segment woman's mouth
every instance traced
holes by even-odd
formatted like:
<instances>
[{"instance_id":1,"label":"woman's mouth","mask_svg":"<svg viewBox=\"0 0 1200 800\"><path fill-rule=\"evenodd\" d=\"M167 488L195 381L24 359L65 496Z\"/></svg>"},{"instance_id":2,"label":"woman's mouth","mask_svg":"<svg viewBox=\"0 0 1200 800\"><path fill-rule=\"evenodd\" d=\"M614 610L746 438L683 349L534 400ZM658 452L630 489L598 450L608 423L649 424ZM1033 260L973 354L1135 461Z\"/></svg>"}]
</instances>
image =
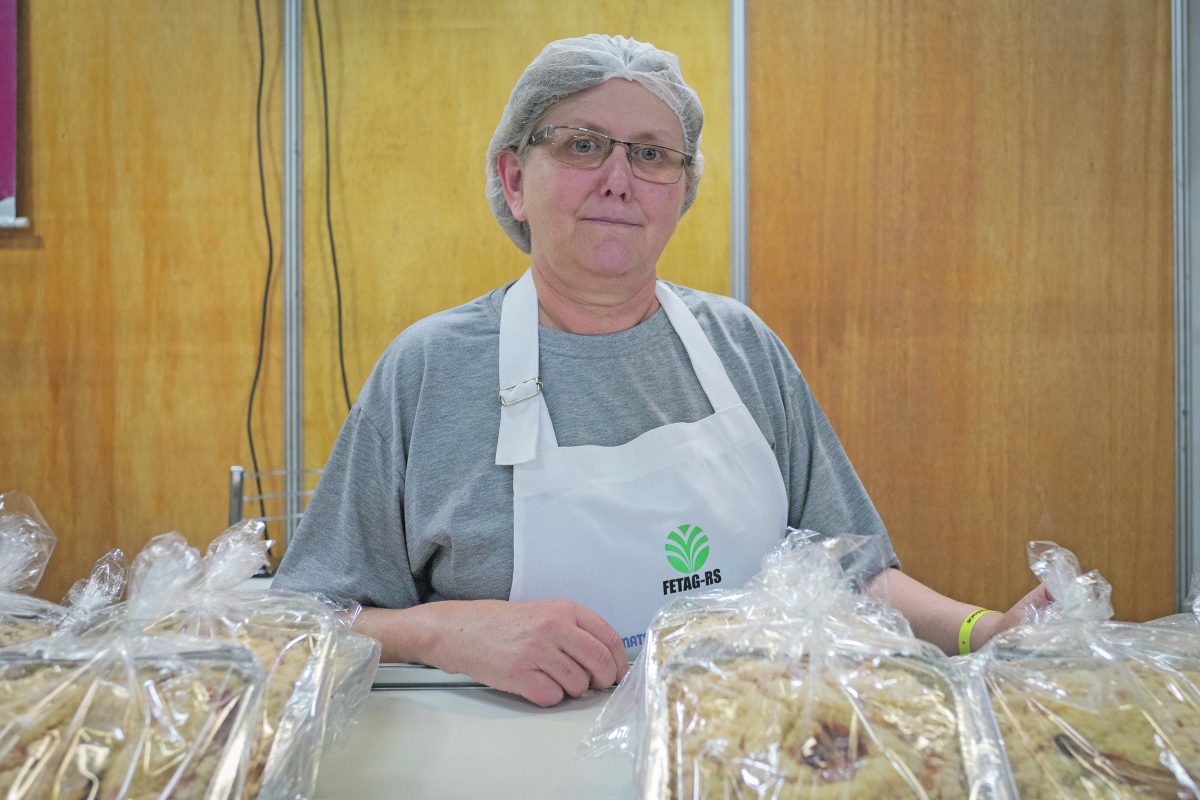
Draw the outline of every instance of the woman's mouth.
<instances>
[{"instance_id":1,"label":"woman's mouth","mask_svg":"<svg viewBox=\"0 0 1200 800\"><path fill-rule=\"evenodd\" d=\"M590 222L599 224L629 227L637 227L637 223L630 221L616 218L602 217L583 218L585 222Z\"/></svg>"}]
</instances>

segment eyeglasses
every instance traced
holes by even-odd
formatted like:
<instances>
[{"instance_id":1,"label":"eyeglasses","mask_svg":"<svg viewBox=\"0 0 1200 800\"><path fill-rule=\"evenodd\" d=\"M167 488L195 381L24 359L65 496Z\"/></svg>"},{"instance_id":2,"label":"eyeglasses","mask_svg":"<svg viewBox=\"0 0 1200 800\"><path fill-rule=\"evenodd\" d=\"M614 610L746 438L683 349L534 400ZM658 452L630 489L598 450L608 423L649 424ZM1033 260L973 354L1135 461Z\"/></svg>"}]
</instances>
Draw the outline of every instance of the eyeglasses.
<instances>
[{"instance_id":1,"label":"eyeglasses","mask_svg":"<svg viewBox=\"0 0 1200 800\"><path fill-rule=\"evenodd\" d=\"M685 168L693 162L693 156L678 150L655 144L623 141L589 129L562 125L553 125L534 132L527 141L530 146L548 142L550 155L559 162L581 169L596 169L604 163L617 144L625 144L629 162L634 176L653 183L672 184L679 182Z\"/></svg>"}]
</instances>

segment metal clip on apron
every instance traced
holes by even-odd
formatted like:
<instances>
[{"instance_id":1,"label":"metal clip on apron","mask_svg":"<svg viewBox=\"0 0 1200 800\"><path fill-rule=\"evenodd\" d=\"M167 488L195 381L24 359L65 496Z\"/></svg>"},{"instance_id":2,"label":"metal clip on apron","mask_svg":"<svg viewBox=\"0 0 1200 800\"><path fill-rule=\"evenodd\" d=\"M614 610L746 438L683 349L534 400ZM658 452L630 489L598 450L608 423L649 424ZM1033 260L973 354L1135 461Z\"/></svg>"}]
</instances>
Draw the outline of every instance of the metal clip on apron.
<instances>
[{"instance_id":1,"label":"metal clip on apron","mask_svg":"<svg viewBox=\"0 0 1200 800\"><path fill-rule=\"evenodd\" d=\"M501 420L495 463L513 466L514 516L514 572L510 600L568 598L596 612L617 630L631 654L641 646L648 623L657 609L679 593L714 587L737 588L758 571L763 554L780 541L786 529L787 499L778 465L768 443L738 395L713 348L692 313L666 284L659 280L655 293L686 349L696 375L716 413L695 423L672 423L646 432L624 445L559 447L538 378L538 307L533 275L529 271L507 291L502 308L499 344Z\"/></svg>"}]
</instances>

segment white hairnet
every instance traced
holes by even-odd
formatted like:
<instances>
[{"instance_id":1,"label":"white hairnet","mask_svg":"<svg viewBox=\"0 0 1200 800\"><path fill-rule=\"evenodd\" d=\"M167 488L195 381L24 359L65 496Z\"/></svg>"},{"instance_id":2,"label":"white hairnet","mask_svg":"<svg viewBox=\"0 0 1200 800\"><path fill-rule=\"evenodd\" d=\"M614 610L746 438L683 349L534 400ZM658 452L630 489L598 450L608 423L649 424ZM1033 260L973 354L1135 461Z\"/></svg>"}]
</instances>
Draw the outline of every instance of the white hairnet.
<instances>
[{"instance_id":1,"label":"white hairnet","mask_svg":"<svg viewBox=\"0 0 1200 800\"><path fill-rule=\"evenodd\" d=\"M529 253L531 240L527 223L515 220L504 196L496 162L498 153L508 148L523 156L527 140L550 107L567 96L615 78L635 80L663 101L678 117L684 136L684 150L694 155L688 171L690 186L682 208L685 212L694 201L703 167L703 157L699 150L704 111L698 96L683 80L677 56L648 44L620 36L590 34L583 37L558 40L547 45L523 72L513 90L487 151L487 176L486 193L493 212L503 229L523 252Z\"/></svg>"}]
</instances>

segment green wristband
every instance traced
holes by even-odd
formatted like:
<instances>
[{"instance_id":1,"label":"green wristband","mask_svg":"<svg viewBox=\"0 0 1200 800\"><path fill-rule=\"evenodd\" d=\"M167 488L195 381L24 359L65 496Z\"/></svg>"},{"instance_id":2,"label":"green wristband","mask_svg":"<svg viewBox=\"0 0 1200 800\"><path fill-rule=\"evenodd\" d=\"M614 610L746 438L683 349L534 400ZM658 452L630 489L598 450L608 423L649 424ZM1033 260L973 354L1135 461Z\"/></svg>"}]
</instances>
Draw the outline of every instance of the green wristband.
<instances>
[{"instance_id":1,"label":"green wristband","mask_svg":"<svg viewBox=\"0 0 1200 800\"><path fill-rule=\"evenodd\" d=\"M981 617L989 613L999 613L992 610L980 608L968 615L964 620L961 625L958 638L959 652L962 656L971 653L971 634L975 625Z\"/></svg>"}]
</instances>

